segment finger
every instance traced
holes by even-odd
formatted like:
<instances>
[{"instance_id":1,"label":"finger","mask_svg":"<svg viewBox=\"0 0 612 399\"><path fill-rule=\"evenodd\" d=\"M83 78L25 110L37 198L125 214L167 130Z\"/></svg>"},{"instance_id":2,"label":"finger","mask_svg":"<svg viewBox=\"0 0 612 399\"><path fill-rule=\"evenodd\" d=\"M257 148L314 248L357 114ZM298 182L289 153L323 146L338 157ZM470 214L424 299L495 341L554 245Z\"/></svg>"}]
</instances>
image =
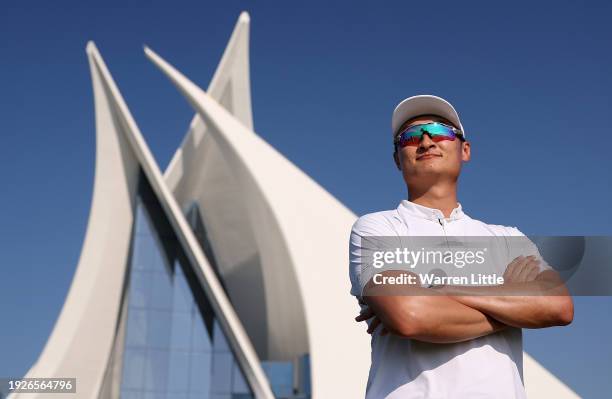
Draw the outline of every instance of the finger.
<instances>
[{"instance_id":1,"label":"finger","mask_svg":"<svg viewBox=\"0 0 612 399\"><path fill-rule=\"evenodd\" d=\"M377 317L375 317L370 324L370 325L367 331L371 335L380 324L381 323L379 318Z\"/></svg>"},{"instance_id":2,"label":"finger","mask_svg":"<svg viewBox=\"0 0 612 399\"><path fill-rule=\"evenodd\" d=\"M374 313L370 308L366 308L357 316L355 317L355 321L359 322L367 320L376 315Z\"/></svg>"},{"instance_id":3,"label":"finger","mask_svg":"<svg viewBox=\"0 0 612 399\"><path fill-rule=\"evenodd\" d=\"M540 271L538 266L533 266L531 270L527 276L526 277L526 281L534 281Z\"/></svg>"},{"instance_id":4,"label":"finger","mask_svg":"<svg viewBox=\"0 0 612 399\"><path fill-rule=\"evenodd\" d=\"M534 256L529 256L525 258L525 262L524 263L518 271L517 276L519 281L524 282L529 274L532 270L534 266L533 267L533 262L537 262Z\"/></svg>"},{"instance_id":5,"label":"finger","mask_svg":"<svg viewBox=\"0 0 612 399\"><path fill-rule=\"evenodd\" d=\"M532 260L528 263L537 268L538 268L542 261L535 256L534 256Z\"/></svg>"},{"instance_id":6,"label":"finger","mask_svg":"<svg viewBox=\"0 0 612 399\"><path fill-rule=\"evenodd\" d=\"M520 257L515 258L508 266L505 271L503 276L506 281L514 281L516 278L516 271L519 266L522 262L523 261L522 256L518 256Z\"/></svg>"},{"instance_id":7,"label":"finger","mask_svg":"<svg viewBox=\"0 0 612 399\"><path fill-rule=\"evenodd\" d=\"M510 264L514 264L518 263L522 260L523 256L521 255L520 255L515 258L514 258Z\"/></svg>"},{"instance_id":8,"label":"finger","mask_svg":"<svg viewBox=\"0 0 612 399\"><path fill-rule=\"evenodd\" d=\"M520 258L520 259L517 263L517 267L521 268L525 266L530 260L531 259L530 256L525 256L521 255Z\"/></svg>"},{"instance_id":9,"label":"finger","mask_svg":"<svg viewBox=\"0 0 612 399\"><path fill-rule=\"evenodd\" d=\"M529 272L526 277L526 281L532 281L536 278L540 271L540 264L541 260L535 259L534 261L529 264L531 268Z\"/></svg>"},{"instance_id":10,"label":"finger","mask_svg":"<svg viewBox=\"0 0 612 399\"><path fill-rule=\"evenodd\" d=\"M522 275L525 268L530 260L531 259L527 256L521 256L514 269L514 275L517 280L521 281Z\"/></svg>"},{"instance_id":11,"label":"finger","mask_svg":"<svg viewBox=\"0 0 612 399\"><path fill-rule=\"evenodd\" d=\"M505 280L509 280L511 276L512 271L515 266L515 262L513 261L507 266L505 272L504 270L503 276Z\"/></svg>"},{"instance_id":12,"label":"finger","mask_svg":"<svg viewBox=\"0 0 612 399\"><path fill-rule=\"evenodd\" d=\"M536 274L536 276L539 271L540 260L534 255L535 256L530 256L523 272L522 273L522 277L524 281L531 281L533 278L530 279L530 277L534 272L535 270Z\"/></svg>"}]
</instances>

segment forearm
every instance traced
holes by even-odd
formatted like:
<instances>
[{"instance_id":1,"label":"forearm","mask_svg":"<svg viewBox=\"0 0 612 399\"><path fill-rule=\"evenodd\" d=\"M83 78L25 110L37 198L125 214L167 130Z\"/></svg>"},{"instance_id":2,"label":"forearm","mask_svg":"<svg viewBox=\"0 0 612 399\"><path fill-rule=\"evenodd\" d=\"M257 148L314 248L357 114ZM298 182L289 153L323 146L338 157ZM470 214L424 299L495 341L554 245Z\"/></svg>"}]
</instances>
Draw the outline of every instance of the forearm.
<instances>
[{"instance_id":1,"label":"forearm","mask_svg":"<svg viewBox=\"0 0 612 399\"><path fill-rule=\"evenodd\" d=\"M487 335L505 329L506 325L500 322L478 310L465 305L451 298L444 296L429 296L425 297L421 297L422 301L420 305L422 310L421 315L422 318L420 331L416 331L411 338L422 341L436 343L452 343L465 341Z\"/></svg>"},{"instance_id":2,"label":"forearm","mask_svg":"<svg viewBox=\"0 0 612 399\"><path fill-rule=\"evenodd\" d=\"M507 325L522 328L539 328L569 324L573 317L573 303L564 286L557 281L536 280L529 282L508 284L499 286L481 287L447 286L442 288L441 292L452 297L459 302L484 313Z\"/></svg>"},{"instance_id":3,"label":"forearm","mask_svg":"<svg viewBox=\"0 0 612 399\"><path fill-rule=\"evenodd\" d=\"M439 343L453 343L469 340L496 332L506 327L504 324L486 315L480 311L465 305L449 297L438 295L416 296L391 296L366 298L367 303L381 320L384 326L394 334L404 337L426 342ZM395 309L392 313L384 311L386 309Z\"/></svg>"}]
</instances>

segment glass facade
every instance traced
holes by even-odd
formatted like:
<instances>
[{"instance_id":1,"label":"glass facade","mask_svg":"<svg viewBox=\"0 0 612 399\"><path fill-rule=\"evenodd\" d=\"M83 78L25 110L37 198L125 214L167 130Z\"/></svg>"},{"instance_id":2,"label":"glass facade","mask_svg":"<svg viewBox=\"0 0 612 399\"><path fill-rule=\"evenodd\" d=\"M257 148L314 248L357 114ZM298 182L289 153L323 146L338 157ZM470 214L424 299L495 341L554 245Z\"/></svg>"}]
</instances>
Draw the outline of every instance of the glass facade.
<instances>
[{"instance_id":1,"label":"glass facade","mask_svg":"<svg viewBox=\"0 0 612 399\"><path fill-rule=\"evenodd\" d=\"M254 397L238 365L209 303L172 230L158 201L143 177L137 199L126 290L127 309L120 393L122 399L245 399ZM262 361L262 367L267 376L276 399L308 399L310 395L310 367L308 354L292 361ZM216 272L217 265L196 205L192 206L186 215L210 263Z\"/></svg>"},{"instance_id":2,"label":"glass facade","mask_svg":"<svg viewBox=\"0 0 612 399\"><path fill-rule=\"evenodd\" d=\"M127 294L128 305L121 388L121 397L127 399L159 399L163 398L192 399L244 399L253 397L222 331L203 294L192 279L179 246L159 206L149 193L141 193L138 201L133 236Z\"/></svg>"}]
</instances>

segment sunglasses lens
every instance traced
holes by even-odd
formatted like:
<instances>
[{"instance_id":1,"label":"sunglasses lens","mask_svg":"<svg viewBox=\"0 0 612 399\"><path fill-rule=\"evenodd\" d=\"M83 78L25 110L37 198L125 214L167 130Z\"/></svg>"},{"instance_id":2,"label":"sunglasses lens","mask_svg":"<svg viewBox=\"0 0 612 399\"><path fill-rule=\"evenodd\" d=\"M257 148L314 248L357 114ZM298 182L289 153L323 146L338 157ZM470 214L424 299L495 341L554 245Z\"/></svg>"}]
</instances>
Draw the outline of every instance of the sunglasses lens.
<instances>
[{"instance_id":1,"label":"sunglasses lens","mask_svg":"<svg viewBox=\"0 0 612 399\"><path fill-rule=\"evenodd\" d=\"M398 144L401 148L408 146L418 146L423 135L423 134L428 133L428 134L434 142L438 142L448 140L452 141L455 140L456 135L452 128L439 123L426 123L428 124L415 125L410 127L398 135Z\"/></svg>"},{"instance_id":2,"label":"sunglasses lens","mask_svg":"<svg viewBox=\"0 0 612 399\"><path fill-rule=\"evenodd\" d=\"M433 134L432 139L434 142L446 141L447 140L454 141L455 137L454 136L452 137L441 135L434 135Z\"/></svg>"},{"instance_id":3,"label":"sunglasses lens","mask_svg":"<svg viewBox=\"0 0 612 399\"><path fill-rule=\"evenodd\" d=\"M420 137L416 136L410 136L406 137L401 137L399 141L399 143L400 147L411 146L418 146L420 139Z\"/></svg>"}]
</instances>

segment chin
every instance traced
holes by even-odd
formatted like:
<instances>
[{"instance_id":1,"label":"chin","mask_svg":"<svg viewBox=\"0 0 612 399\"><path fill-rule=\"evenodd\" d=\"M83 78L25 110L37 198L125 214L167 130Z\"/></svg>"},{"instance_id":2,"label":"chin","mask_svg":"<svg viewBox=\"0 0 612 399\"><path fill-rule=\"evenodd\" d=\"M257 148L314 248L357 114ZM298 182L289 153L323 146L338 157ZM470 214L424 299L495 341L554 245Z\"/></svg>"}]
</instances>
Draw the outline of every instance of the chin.
<instances>
[{"instance_id":1,"label":"chin","mask_svg":"<svg viewBox=\"0 0 612 399\"><path fill-rule=\"evenodd\" d=\"M429 174L434 173L442 173L446 172L442 166L435 163L427 163L425 164L419 165L419 167L415 168L415 174L420 174L425 173Z\"/></svg>"}]
</instances>

